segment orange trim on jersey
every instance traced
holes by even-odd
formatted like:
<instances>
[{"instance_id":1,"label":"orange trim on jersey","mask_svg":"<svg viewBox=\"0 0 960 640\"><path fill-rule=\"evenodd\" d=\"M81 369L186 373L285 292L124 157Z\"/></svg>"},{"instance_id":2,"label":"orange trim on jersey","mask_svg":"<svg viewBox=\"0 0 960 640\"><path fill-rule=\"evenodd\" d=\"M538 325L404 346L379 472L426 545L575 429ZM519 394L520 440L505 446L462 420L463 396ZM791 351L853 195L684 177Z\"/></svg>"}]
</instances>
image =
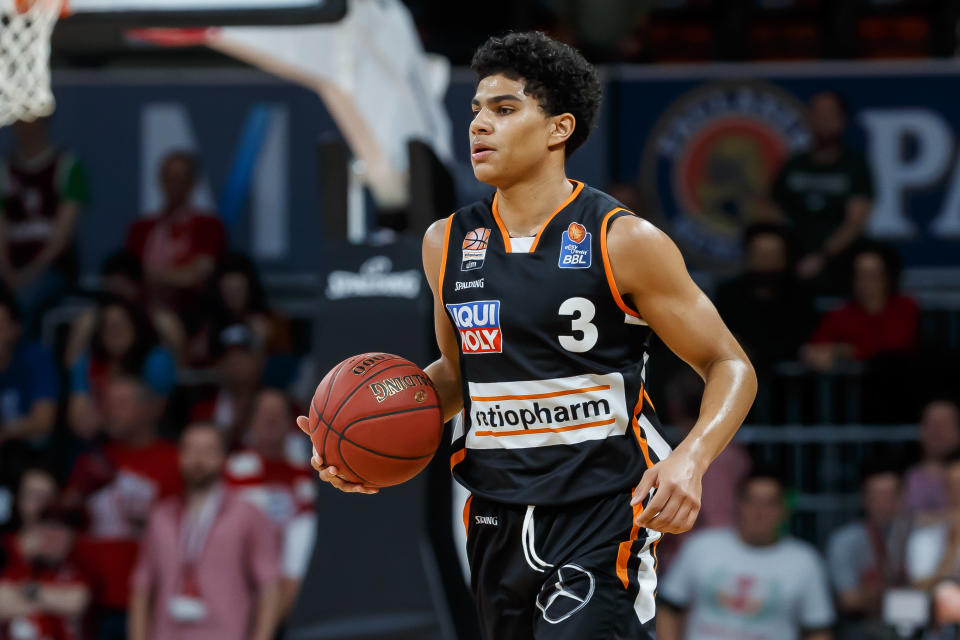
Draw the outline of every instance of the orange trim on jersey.
<instances>
[{"instance_id":1,"label":"orange trim on jersey","mask_svg":"<svg viewBox=\"0 0 960 640\"><path fill-rule=\"evenodd\" d=\"M503 432L485 431L479 431L475 432L474 436L495 436L493 437L546 433L557 433L574 430L611 424L615 422L617 418L611 418L607 420L555 428L523 429Z\"/></svg>"},{"instance_id":2,"label":"orange trim on jersey","mask_svg":"<svg viewBox=\"0 0 960 640\"><path fill-rule=\"evenodd\" d=\"M540 237L553 218L576 198L584 188L584 183L570 178L569 182L575 186L572 192L557 209L553 211L547 219L543 222L534 239L528 252L531 253L535 251L538 245ZM493 216L502 235L505 247L506 253L512 253L512 249L509 234L500 216L498 208L498 193L494 195L491 208Z\"/></svg>"},{"instance_id":3,"label":"orange trim on jersey","mask_svg":"<svg viewBox=\"0 0 960 640\"><path fill-rule=\"evenodd\" d=\"M498 207L498 191L494 196L491 207L492 214L499 230L507 253L512 253L512 249L509 234L499 214Z\"/></svg>"},{"instance_id":4,"label":"orange trim on jersey","mask_svg":"<svg viewBox=\"0 0 960 640\"><path fill-rule=\"evenodd\" d=\"M465 503L463 511L463 520L465 535L469 536L469 520L470 508L473 496L471 493L468 497Z\"/></svg>"},{"instance_id":5,"label":"orange trim on jersey","mask_svg":"<svg viewBox=\"0 0 960 640\"><path fill-rule=\"evenodd\" d=\"M645 399L646 403L650 405L651 409L655 410L656 411L655 407L645 389L644 390L642 386L642 397Z\"/></svg>"},{"instance_id":6,"label":"orange trim on jersey","mask_svg":"<svg viewBox=\"0 0 960 640\"><path fill-rule=\"evenodd\" d=\"M633 414L632 423L635 436L640 446L648 469L654 465L650 457L648 443L639 424L637 417L642 412L643 403L646 393L642 384L641 389L638 395L638 400Z\"/></svg>"},{"instance_id":7,"label":"orange trim on jersey","mask_svg":"<svg viewBox=\"0 0 960 640\"><path fill-rule=\"evenodd\" d=\"M631 556L631 549L638 536L640 528L636 522L642 510L642 504L632 505L633 523L628 540L621 542L618 548L618 552L616 564L616 574L620 579L625 589L629 589L629 584L628 563Z\"/></svg>"},{"instance_id":8,"label":"orange trim on jersey","mask_svg":"<svg viewBox=\"0 0 960 640\"><path fill-rule=\"evenodd\" d=\"M458 450L451 455L450 465L451 473L452 473L455 466L461 462L462 462L466 455L466 448Z\"/></svg>"},{"instance_id":9,"label":"orange trim on jersey","mask_svg":"<svg viewBox=\"0 0 960 640\"><path fill-rule=\"evenodd\" d=\"M477 397L471 396L471 400L475 402L492 401L517 400L539 399L597 391L610 389L610 385L599 385L591 387L538 394L516 395L491 396L485 397Z\"/></svg>"},{"instance_id":10,"label":"orange trim on jersey","mask_svg":"<svg viewBox=\"0 0 960 640\"><path fill-rule=\"evenodd\" d=\"M438 298L443 306L443 284L446 266L450 235L452 226L452 222L454 214L451 214L447 219L445 226L444 241L441 256L440 271L438 277Z\"/></svg>"},{"instance_id":11,"label":"orange trim on jersey","mask_svg":"<svg viewBox=\"0 0 960 640\"><path fill-rule=\"evenodd\" d=\"M547 219L542 225L535 237L532 243L529 251L532 252L537 248L540 238L545 229L555 216L575 199L580 193L584 187L584 183L574 180L569 181L575 185L574 190L568 197Z\"/></svg>"},{"instance_id":12,"label":"orange trim on jersey","mask_svg":"<svg viewBox=\"0 0 960 640\"><path fill-rule=\"evenodd\" d=\"M600 250L607 281L612 295L617 306L627 314L634 317L643 319L640 314L626 305L616 285L611 267L607 249L607 232L608 222L611 216L620 211L629 211L621 207L617 207L605 214L601 225L600 238Z\"/></svg>"}]
</instances>

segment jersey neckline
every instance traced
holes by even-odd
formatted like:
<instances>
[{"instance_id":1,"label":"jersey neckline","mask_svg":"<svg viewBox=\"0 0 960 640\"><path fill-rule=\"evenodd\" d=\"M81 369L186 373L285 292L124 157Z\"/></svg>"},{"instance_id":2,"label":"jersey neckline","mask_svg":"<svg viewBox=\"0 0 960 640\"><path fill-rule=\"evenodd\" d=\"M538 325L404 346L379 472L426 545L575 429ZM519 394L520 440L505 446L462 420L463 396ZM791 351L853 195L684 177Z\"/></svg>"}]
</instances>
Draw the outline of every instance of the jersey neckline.
<instances>
[{"instance_id":1,"label":"jersey neckline","mask_svg":"<svg viewBox=\"0 0 960 640\"><path fill-rule=\"evenodd\" d=\"M528 255L534 253L537 249L540 237L546 228L554 218L558 214L577 198L584 188L584 183L573 179L568 179L569 182L574 185L574 189L564 202L554 211L548 217L541 225L528 251L520 255ZM494 194L491 206L491 211L504 245L506 253L513 253L509 234L507 229L500 216L498 209L498 192Z\"/></svg>"}]
</instances>

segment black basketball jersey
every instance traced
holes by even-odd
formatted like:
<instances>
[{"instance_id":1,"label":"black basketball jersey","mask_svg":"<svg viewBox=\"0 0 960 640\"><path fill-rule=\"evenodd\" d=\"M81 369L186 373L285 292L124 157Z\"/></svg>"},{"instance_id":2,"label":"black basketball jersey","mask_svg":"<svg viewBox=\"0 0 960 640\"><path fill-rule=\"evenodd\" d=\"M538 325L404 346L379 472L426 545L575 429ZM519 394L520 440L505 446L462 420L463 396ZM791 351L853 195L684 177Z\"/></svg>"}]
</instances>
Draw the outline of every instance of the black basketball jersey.
<instances>
[{"instance_id":1,"label":"black basketball jersey","mask_svg":"<svg viewBox=\"0 0 960 640\"><path fill-rule=\"evenodd\" d=\"M610 196L572 180L575 189L565 203L546 220L527 252L516 252L497 210L496 196L457 211L448 218L438 291L459 343L464 408L453 435L452 472L457 480L475 494L499 502L535 505L556 505L635 488L645 470L671 451L659 432L659 424L644 387L650 328L622 299L615 286L606 249L606 235L613 218L632 215Z\"/></svg>"}]
</instances>

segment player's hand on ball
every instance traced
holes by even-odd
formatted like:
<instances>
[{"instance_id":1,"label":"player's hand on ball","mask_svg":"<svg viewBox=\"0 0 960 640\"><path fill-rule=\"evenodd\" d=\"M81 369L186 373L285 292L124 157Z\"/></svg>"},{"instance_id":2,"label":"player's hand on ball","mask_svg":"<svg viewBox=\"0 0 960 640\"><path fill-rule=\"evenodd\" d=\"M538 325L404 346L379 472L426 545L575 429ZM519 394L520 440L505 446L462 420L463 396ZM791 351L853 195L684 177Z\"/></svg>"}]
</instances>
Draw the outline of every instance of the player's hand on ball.
<instances>
[{"instance_id":1,"label":"player's hand on ball","mask_svg":"<svg viewBox=\"0 0 960 640\"><path fill-rule=\"evenodd\" d=\"M321 480L330 484L341 491L351 493L376 494L379 490L378 488L348 481L339 476L339 472L337 468L333 466L326 466L316 449L314 447L311 460L311 465L318 473ZM309 433L309 422L307 417L300 415L297 419L297 424L300 429L306 433Z\"/></svg>"},{"instance_id":2,"label":"player's hand on ball","mask_svg":"<svg viewBox=\"0 0 960 640\"><path fill-rule=\"evenodd\" d=\"M640 504L649 493L651 489L655 489L653 496L637 518L636 525L665 533L684 533L692 528L698 516L701 504L701 481L703 470L695 459L681 451L674 451L669 457L650 468L644 473L631 501L632 505Z\"/></svg>"}]
</instances>

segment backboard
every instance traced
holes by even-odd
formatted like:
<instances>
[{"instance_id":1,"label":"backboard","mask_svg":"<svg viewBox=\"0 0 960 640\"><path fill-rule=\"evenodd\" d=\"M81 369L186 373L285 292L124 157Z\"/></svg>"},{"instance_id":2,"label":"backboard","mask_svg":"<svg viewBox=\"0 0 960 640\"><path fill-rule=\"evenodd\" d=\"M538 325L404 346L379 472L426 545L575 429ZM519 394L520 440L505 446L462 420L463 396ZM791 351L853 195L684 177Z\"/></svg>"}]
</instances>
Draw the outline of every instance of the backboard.
<instances>
[{"instance_id":1,"label":"backboard","mask_svg":"<svg viewBox=\"0 0 960 640\"><path fill-rule=\"evenodd\" d=\"M66 0L66 21L73 23L109 23L136 26L176 26L281 25L332 22L340 20L346 13L346 0Z\"/></svg>"}]
</instances>

